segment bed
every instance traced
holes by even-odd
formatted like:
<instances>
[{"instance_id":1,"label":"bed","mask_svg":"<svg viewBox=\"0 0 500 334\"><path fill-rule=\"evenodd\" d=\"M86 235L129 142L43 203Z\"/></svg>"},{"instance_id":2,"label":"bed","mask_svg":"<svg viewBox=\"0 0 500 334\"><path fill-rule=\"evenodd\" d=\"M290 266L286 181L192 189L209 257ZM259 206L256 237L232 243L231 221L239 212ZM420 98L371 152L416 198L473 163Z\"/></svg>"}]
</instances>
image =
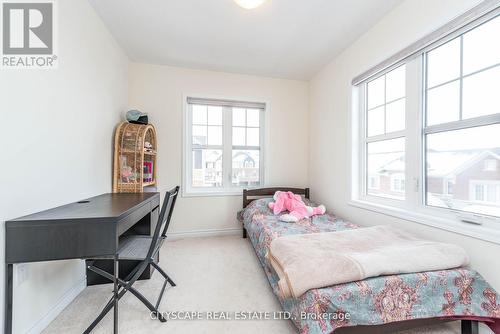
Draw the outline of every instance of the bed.
<instances>
[{"instance_id":1,"label":"bed","mask_svg":"<svg viewBox=\"0 0 500 334\"><path fill-rule=\"evenodd\" d=\"M360 226L339 218L330 213L303 220L292 224L279 221L267 206L276 190L290 191L303 196L305 201L310 203L308 188L263 188L243 191L243 210L238 213L238 218L243 224L243 238L249 238L274 292L284 309L289 315L301 334L349 333L361 329L361 333L386 333L392 330L445 321L461 320L462 334L478 333L478 322L484 322L496 333L500 334L500 298L494 289L475 271L465 268L428 272L383 276L317 289L310 290L298 298L281 299L277 285L278 278L268 264L265 256L272 240L284 235L340 231L350 229L356 229Z\"/></svg>"}]
</instances>

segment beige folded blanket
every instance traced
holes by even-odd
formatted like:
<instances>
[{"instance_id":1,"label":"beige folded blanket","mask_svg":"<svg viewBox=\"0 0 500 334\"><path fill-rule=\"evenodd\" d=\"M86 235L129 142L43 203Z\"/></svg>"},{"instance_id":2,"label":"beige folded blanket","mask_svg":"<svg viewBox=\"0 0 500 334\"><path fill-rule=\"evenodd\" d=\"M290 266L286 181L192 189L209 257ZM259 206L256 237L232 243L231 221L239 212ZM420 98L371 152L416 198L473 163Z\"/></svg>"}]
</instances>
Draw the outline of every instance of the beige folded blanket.
<instances>
[{"instance_id":1,"label":"beige folded blanket","mask_svg":"<svg viewBox=\"0 0 500 334\"><path fill-rule=\"evenodd\" d=\"M375 276L449 269L467 265L469 261L467 254L461 247L450 244L421 240L401 230L387 226L377 226L343 231L283 236L272 241L267 256L268 260L280 279L278 284L283 298L298 297L310 289L323 287L360 280Z\"/></svg>"}]
</instances>

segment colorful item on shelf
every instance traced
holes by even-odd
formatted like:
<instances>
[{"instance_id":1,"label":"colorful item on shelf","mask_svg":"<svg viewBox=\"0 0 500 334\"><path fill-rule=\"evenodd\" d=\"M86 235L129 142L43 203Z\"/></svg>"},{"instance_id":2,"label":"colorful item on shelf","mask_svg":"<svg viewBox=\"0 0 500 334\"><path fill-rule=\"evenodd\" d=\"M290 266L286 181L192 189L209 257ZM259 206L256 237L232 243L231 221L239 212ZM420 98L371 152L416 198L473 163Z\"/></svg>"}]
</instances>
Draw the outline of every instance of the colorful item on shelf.
<instances>
[{"instance_id":1,"label":"colorful item on shelf","mask_svg":"<svg viewBox=\"0 0 500 334\"><path fill-rule=\"evenodd\" d=\"M144 147L144 151L149 153L153 153L154 152L153 147L153 146L150 142L146 141L145 140Z\"/></svg>"},{"instance_id":2,"label":"colorful item on shelf","mask_svg":"<svg viewBox=\"0 0 500 334\"><path fill-rule=\"evenodd\" d=\"M132 167L128 166L124 166L126 167L122 167L121 171L122 182L130 183L135 181L135 177L133 172Z\"/></svg>"},{"instance_id":3,"label":"colorful item on shelf","mask_svg":"<svg viewBox=\"0 0 500 334\"><path fill-rule=\"evenodd\" d=\"M153 181L153 165L152 161L144 161L143 180L143 182L148 183Z\"/></svg>"}]
</instances>

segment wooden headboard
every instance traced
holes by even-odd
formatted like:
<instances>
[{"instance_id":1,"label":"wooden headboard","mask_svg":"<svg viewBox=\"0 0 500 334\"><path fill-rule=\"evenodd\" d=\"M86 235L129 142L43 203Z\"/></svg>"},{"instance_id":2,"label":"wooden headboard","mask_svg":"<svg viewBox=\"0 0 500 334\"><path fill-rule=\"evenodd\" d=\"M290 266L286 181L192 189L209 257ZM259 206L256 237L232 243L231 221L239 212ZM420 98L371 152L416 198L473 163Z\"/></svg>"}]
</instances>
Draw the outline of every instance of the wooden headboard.
<instances>
[{"instance_id":1,"label":"wooden headboard","mask_svg":"<svg viewBox=\"0 0 500 334\"><path fill-rule=\"evenodd\" d=\"M245 207L254 200L258 198L267 197L272 197L276 191L290 191L296 194L300 195L304 195L305 198L309 199L310 193L310 188L302 188L280 187L270 187L272 188L248 189L243 189L243 208L247 208Z\"/></svg>"}]
</instances>

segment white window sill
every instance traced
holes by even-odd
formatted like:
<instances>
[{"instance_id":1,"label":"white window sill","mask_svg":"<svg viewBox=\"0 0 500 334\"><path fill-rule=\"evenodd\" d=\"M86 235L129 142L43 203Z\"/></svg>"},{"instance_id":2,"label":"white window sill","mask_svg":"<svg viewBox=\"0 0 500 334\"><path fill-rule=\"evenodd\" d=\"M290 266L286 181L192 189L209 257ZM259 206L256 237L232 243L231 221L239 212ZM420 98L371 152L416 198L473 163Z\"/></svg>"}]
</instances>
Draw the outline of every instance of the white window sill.
<instances>
[{"instance_id":1,"label":"white window sill","mask_svg":"<svg viewBox=\"0 0 500 334\"><path fill-rule=\"evenodd\" d=\"M348 204L355 207L383 214L408 221L414 222L433 227L452 232L477 239L497 244L500 244L500 225L498 230L483 226L469 224L456 220L441 218L400 208L396 208L361 200L352 200L348 202Z\"/></svg>"},{"instance_id":2,"label":"white window sill","mask_svg":"<svg viewBox=\"0 0 500 334\"><path fill-rule=\"evenodd\" d=\"M258 186L253 186L247 187L243 186L238 188L236 187L229 189L197 189L189 188L182 191L182 197L216 197L239 196L243 196L243 189L257 189L264 186L260 185Z\"/></svg>"},{"instance_id":3,"label":"white window sill","mask_svg":"<svg viewBox=\"0 0 500 334\"><path fill-rule=\"evenodd\" d=\"M243 189L236 189L238 190L230 191L198 191L190 191L184 192L182 193L182 197L217 197L238 196L242 196Z\"/></svg>"}]
</instances>

